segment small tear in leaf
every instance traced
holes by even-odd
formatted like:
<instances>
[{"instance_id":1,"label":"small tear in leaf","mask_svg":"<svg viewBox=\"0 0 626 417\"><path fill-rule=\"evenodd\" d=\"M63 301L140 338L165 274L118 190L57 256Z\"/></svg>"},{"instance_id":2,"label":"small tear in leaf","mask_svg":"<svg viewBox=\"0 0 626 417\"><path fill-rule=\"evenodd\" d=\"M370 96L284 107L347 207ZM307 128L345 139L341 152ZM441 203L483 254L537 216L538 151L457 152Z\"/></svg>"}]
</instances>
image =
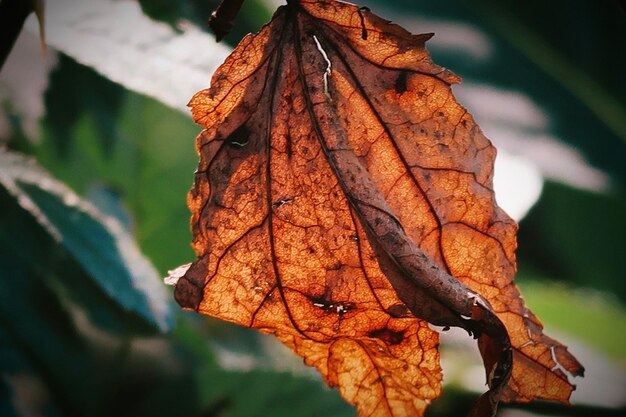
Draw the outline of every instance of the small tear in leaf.
<instances>
[{"instance_id":1,"label":"small tear in leaf","mask_svg":"<svg viewBox=\"0 0 626 417\"><path fill-rule=\"evenodd\" d=\"M249 141L242 142L234 141L234 140L229 142L229 145L234 148L242 148L246 146L249 142Z\"/></svg>"},{"instance_id":2,"label":"small tear in leaf","mask_svg":"<svg viewBox=\"0 0 626 417\"><path fill-rule=\"evenodd\" d=\"M272 205L274 208L278 208L284 205L293 201L293 199L289 198L283 198L285 199L281 199L273 203Z\"/></svg>"},{"instance_id":3,"label":"small tear in leaf","mask_svg":"<svg viewBox=\"0 0 626 417\"><path fill-rule=\"evenodd\" d=\"M569 380L570 373L559 361L556 355L555 346L550 346L550 351L551 357L555 364L551 369L552 372L558 371L563 373L568 380Z\"/></svg>"},{"instance_id":4,"label":"small tear in leaf","mask_svg":"<svg viewBox=\"0 0 626 417\"><path fill-rule=\"evenodd\" d=\"M323 48L318 39L317 36L313 35L313 38L316 44L318 50L321 54L326 62L327 66L323 75L324 88L324 92L328 99L332 100L329 90L329 82L328 78L331 74L332 66L331 62L326 52Z\"/></svg>"},{"instance_id":5,"label":"small tear in leaf","mask_svg":"<svg viewBox=\"0 0 626 417\"><path fill-rule=\"evenodd\" d=\"M226 140L228 146L235 149L239 149L244 147L249 144L249 139L250 131L246 125L242 125L236 129Z\"/></svg>"}]
</instances>

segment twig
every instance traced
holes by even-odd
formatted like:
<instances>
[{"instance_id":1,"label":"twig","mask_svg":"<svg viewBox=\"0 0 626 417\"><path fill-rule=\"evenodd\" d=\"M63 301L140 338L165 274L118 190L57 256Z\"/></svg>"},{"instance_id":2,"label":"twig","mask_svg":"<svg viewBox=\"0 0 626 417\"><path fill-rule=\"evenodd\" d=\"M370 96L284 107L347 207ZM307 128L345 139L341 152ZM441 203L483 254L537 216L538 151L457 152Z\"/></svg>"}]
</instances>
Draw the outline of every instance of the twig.
<instances>
[{"instance_id":1,"label":"twig","mask_svg":"<svg viewBox=\"0 0 626 417\"><path fill-rule=\"evenodd\" d=\"M233 26L233 22L241 7L244 0L223 0L218 7L211 15L209 22L209 26L213 31L218 42L220 41L229 33Z\"/></svg>"}]
</instances>

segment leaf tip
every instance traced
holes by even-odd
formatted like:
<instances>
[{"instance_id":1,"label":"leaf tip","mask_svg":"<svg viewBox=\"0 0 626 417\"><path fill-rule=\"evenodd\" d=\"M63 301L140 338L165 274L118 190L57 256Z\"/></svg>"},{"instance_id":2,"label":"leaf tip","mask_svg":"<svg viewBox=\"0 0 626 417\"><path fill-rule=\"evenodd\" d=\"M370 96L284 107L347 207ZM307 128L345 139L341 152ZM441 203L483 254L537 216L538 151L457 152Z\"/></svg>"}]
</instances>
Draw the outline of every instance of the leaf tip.
<instances>
[{"instance_id":1,"label":"leaf tip","mask_svg":"<svg viewBox=\"0 0 626 417\"><path fill-rule=\"evenodd\" d=\"M182 307L188 309L197 310L204 295L204 275L206 272L206 262L201 258L198 262L190 264L183 265L170 272L170 281L176 281L175 286L174 297L177 303Z\"/></svg>"}]
</instances>

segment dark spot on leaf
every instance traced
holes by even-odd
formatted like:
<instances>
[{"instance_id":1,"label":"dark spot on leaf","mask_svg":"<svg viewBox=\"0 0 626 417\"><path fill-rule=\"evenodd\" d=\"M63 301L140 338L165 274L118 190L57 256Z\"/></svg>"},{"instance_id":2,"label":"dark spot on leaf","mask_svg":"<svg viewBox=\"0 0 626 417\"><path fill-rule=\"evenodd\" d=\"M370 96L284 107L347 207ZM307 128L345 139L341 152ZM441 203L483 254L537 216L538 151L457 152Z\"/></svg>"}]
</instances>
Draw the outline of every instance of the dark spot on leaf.
<instances>
[{"instance_id":1,"label":"dark spot on leaf","mask_svg":"<svg viewBox=\"0 0 626 417\"><path fill-rule=\"evenodd\" d=\"M404 339L404 332L398 332L391 330L387 328L383 328L381 329L377 329L369 332L368 337L380 339L388 345L396 345L401 343Z\"/></svg>"},{"instance_id":2,"label":"dark spot on leaf","mask_svg":"<svg viewBox=\"0 0 626 417\"><path fill-rule=\"evenodd\" d=\"M333 271L339 270L341 269L343 265L341 263L337 263L333 265L329 267L328 266L328 270L335 270Z\"/></svg>"},{"instance_id":3,"label":"dark spot on leaf","mask_svg":"<svg viewBox=\"0 0 626 417\"><path fill-rule=\"evenodd\" d=\"M397 78L394 85L395 91L399 94L401 94L407 91L408 86L407 85L407 80L408 76L406 72L401 72L399 76Z\"/></svg>"},{"instance_id":4,"label":"dark spot on leaf","mask_svg":"<svg viewBox=\"0 0 626 417\"><path fill-rule=\"evenodd\" d=\"M224 165L223 167L219 168L219 170L223 177L227 177L231 175L232 171L232 167L229 163L228 165Z\"/></svg>"},{"instance_id":5,"label":"dark spot on leaf","mask_svg":"<svg viewBox=\"0 0 626 417\"><path fill-rule=\"evenodd\" d=\"M293 154L292 144L292 140L290 135L287 135L286 142L286 153L289 160L290 160Z\"/></svg>"},{"instance_id":6,"label":"dark spot on leaf","mask_svg":"<svg viewBox=\"0 0 626 417\"><path fill-rule=\"evenodd\" d=\"M391 306L386 310L389 315L395 318L409 317L412 315L411 314L407 306L403 304L395 304Z\"/></svg>"},{"instance_id":7,"label":"dark spot on leaf","mask_svg":"<svg viewBox=\"0 0 626 417\"><path fill-rule=\"evenodd\" d=\"M336 302L331 300L324 294L318 296L307 296L313 305L317 308L329 313L336 314L342 316L351 310L355 309L355 304L352 302Z\"/></svg>"}]
</instances>

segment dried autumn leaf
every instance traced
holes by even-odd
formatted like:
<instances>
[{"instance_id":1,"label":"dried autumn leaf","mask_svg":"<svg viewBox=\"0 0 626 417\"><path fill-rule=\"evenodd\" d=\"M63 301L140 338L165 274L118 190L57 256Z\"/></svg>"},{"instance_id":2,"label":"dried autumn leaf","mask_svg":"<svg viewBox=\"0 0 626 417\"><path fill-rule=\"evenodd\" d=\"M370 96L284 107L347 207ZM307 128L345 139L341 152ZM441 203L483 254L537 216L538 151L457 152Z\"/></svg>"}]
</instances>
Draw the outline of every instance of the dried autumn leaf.
<instances>
[{"instance_id":1,"label":"dried autumn leaf","mask_svg":"<svg viewBox=\"0 0 626 417\"><path fill-rule=\"evenodd\" d=\"M484 416L494 414L498 401L528 401L538 398L567 402L573 388L565 372L581 376L583 368L562 344L542 334L542 324L525 306L513 279L515 269L516 225L496 204L491 185L495 150L468 113L452 96L450 87L459 77L432 63L424 45L431 35L413 35L359 7L341 2L293 0L281 8L259 34L246 37L213 76L211 88L196 94L190 103L195 120L206 127L196 141L201 160L188 202L192 212L193 245L198 258L177 282L175 296L181 306L273 334L320 371L329 386L337 386L345 399L356 406L360 416L422 416L429 401L440 396L441 386L437 333L427 324L463 327L476 337L485 365L489 389L472 408L471 415Z\"/></svg>"}]
</instances>

